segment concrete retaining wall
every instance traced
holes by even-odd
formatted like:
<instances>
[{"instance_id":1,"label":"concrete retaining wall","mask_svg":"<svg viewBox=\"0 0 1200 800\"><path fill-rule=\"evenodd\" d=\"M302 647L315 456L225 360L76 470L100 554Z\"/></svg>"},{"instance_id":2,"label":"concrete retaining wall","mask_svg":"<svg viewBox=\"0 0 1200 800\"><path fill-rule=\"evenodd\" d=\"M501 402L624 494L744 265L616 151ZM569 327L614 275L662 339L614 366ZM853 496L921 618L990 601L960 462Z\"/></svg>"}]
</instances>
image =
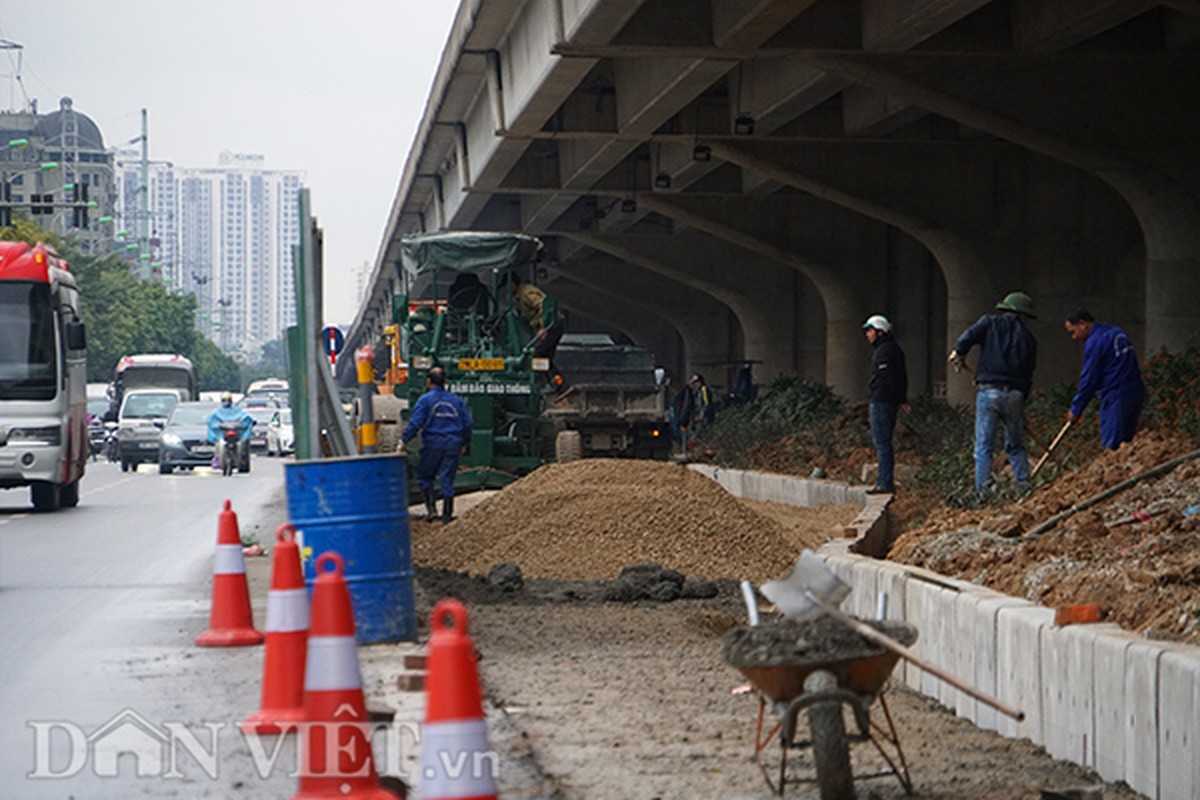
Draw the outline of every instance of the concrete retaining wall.
<instances>
[{"instance_id":1,"label":"concrete retaining wall","mask_svg":"<svg viewBox=\"0 0 1200 800\"><path fill-rule=\"evenodd\" d=\"M832 541L818 551L834 571L854 588L842 608L860 617L875 618L882 593L887 595L887 617L915 625L921 633L914 652L975 688L1025 712L1025 721L1018 723L902 659L893 677L937 700L980 727L1043 745L1052 756L1094 769L1107 781L1124 781L1135 790L1157 800L1192 800L1200 795L1200 648L1148 640L1109 624L1055 626L1053 610L914 567L863 556L864 541ZM693 466L739 497L805 506L832 503L864 502L864 512L855 523L867 538L886 529L885 505L856 488L830 482Z\"/></svg>"}]
</instances>

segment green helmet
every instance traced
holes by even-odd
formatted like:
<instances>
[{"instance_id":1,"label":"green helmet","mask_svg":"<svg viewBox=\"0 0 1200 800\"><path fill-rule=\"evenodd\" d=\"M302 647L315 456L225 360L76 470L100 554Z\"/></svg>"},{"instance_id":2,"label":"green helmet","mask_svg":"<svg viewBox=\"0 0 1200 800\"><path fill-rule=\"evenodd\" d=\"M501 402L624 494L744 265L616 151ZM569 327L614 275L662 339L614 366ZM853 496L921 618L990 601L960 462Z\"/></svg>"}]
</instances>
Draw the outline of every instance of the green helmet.
<instances>
[{"instance_id":1,"label":"green helmet","mask_svg":"<svg viewBox=\"0 0 1200 800\"><path fill-rule=\"evenodd\" d=\"M1029 295L1023 292L1011 292L1005 296L1003 300L996 304L996 308L1000 310L1012 311L1029 317L1035 319L1037 318L1034 308L1034 301Z\"/></svg>"}]
</instances>

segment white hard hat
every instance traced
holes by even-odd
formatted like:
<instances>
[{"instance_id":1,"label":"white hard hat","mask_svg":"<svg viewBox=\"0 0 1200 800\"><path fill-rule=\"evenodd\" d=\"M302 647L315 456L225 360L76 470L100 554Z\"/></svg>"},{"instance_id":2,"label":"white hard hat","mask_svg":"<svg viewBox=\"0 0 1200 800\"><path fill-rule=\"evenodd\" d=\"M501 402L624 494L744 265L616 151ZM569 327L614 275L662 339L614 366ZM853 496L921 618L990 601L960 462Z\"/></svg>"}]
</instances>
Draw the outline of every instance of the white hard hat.
<instances>
[{"instance_id":1,"label":"white hard hat","mask_svg":"<svg viewBox=\"0 0 1200 800\"><path fill-rule=\"evenodd\" d=\"M867 319L863 325L863 329L874 328L884 333L890 333L892 328L890 321L884 315L872 315Z\"/></svg>"}]
</instances>

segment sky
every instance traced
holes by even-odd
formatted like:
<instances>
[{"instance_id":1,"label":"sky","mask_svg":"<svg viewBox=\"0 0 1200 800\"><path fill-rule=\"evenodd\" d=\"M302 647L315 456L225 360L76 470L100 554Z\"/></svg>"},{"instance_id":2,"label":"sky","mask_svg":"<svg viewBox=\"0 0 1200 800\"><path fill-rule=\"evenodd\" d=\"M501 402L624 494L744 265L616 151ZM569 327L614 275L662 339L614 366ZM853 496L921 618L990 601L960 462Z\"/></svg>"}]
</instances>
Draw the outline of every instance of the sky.
<instances>
[{"instance_id":1,"label":"sky","mask_svg":"<svg viewBox=\"0 0 1200 800\"><path fill-rule=\"evenodd\" d=\"M325 321L348 324L356 312L354 273L365 263L374 264L392 202L458 5L456 0L16 0L0 4L0 39L22 45L17 81L17 50L0 50L0 109L22 110L29 99L37 99L39 113L51 113L64 95L99 126L107 147L120 146L141 135L141 108L149 112L149 157L184 167L213 167L222 151L264 155L267 169L304 171L313 213L324 232Z\"/></svg>"}]
</instances>

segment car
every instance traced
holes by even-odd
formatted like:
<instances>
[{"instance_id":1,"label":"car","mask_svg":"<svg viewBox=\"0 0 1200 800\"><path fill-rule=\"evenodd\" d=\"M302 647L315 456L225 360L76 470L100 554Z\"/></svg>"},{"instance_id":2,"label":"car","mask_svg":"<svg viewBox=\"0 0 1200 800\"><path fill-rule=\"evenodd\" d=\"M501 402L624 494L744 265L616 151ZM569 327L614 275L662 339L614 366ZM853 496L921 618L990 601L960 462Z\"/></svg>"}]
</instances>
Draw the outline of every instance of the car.
<instances>
[{"instance_id":1,"label":"car","mask_svg":"<svg viewBox=\"0 0 1200 800\"><path fill-rule=\"evenodd\" d=\"M253 418L254 422L249 442L251 451L261 451L267 449L268 441L268 425L278 409L274 407L243 406L243 410Z\"/></svg>"},{"instance_id":2,"label":"car","mask_svg":"<svg viewBox=\"0 0 1200 800\"><path fill-rule=\"evenodd\" d=\"M154 463L158 460L159 440L168 417L181 400L175 391L167 389L128 390L124 395L118 415L118 453L122 471L136 470L140 463Z\"/></svg>"},{"instance_id":3,"label":"car","mask_svg":"<svg viewBox=\"0 0 1200 800\"><path fill-rule=\"evenodd\" d=\"M210 466L215 452L214 446L208 442L208 419L217 407L216 403L200 401L179 403L172 412L163 429L159 444L159 474L171 474L175 468L190 470L197 466Z\"/></svg>"},{"instance_id":4,"label":"car","mask_svg":"<svg viewBox=\"0 0 1200 800\"><path fill-rule=\"evenodd\" d=\"M290 408L281 408L274 414L267 426L267 440L266 451L268 456L277 455L281 456L294 452L294 432L292 422L292 413Z\"/></svg>"}]
</instances>

